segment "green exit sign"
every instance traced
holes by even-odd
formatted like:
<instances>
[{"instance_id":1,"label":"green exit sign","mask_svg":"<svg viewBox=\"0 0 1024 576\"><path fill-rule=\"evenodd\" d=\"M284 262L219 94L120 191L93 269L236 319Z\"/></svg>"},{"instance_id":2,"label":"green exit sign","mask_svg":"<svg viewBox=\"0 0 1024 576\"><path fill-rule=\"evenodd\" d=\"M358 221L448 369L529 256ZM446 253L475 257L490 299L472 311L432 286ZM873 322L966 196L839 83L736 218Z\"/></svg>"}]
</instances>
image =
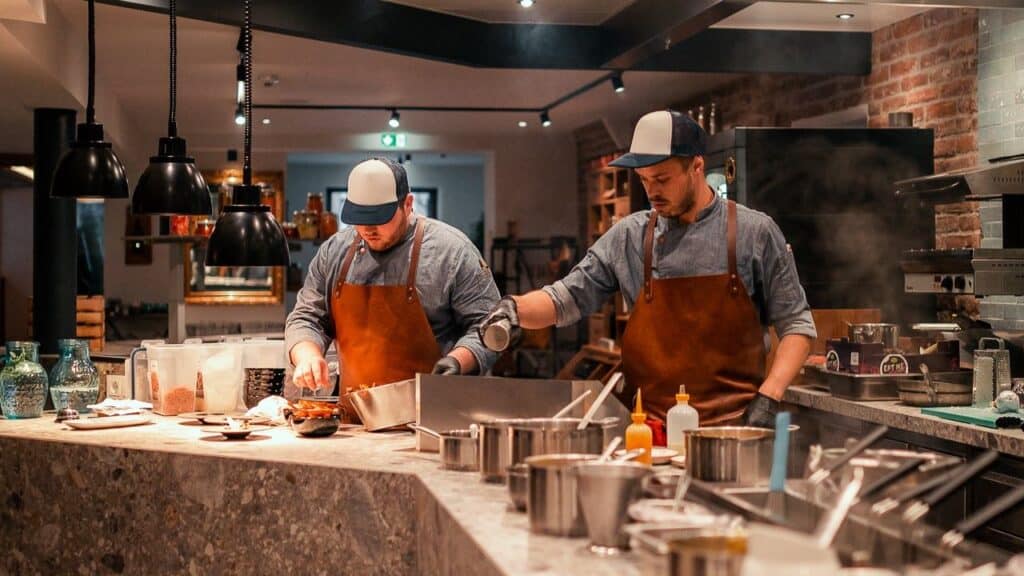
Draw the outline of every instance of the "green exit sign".
<instances>
[{"instance_id":1,"label":"green exit sign","mask_svg":"<svg viewBox=\"0 0 1024 576\"><path fill-rule=\"evenodd\" d=\"M404 148L406 145L406 135L403 133L382 133L380 141L382 146L386 148Z\"/></svg>"}]
</instances>

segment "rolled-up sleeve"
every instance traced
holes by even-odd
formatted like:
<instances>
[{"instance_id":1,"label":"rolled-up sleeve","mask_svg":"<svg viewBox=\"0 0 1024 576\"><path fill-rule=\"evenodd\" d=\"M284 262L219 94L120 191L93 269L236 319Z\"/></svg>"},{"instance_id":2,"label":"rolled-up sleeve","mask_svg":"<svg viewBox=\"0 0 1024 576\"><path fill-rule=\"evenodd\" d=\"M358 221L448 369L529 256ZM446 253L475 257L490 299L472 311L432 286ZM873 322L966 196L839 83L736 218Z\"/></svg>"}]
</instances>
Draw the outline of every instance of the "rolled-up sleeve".
<instances>
[{"instance_id":1,"label":"rolled-up sleeve","mask_svg":"<svg viewBox=\"0 0 1024 576\"><path fill-rule=\"evenodd\" d=\"M762 230L760 265L764 291L764 299L768 322L773 326L779 339L791 334L805 335L813 339L817 337L816 329L803 287L800 283L794 257L786 242L782 232L774 220L768 219ZM755 274L759 263L755 258Z\"/></svg>"},{"instance_id":2,"label":"rolled-up sleeve","mask_svg":"<svg viewBox=\"0 0 1024 576\"><path fill-rule=\"evenodd\" d=\"M322 351L326 351L333 338L333 327L328 308L328 300L330 293L328 282L329 260L337 241L333 240L321 245L316 255L312 260L303 286L297 295L295 306L287 318L285 328L285 341L289 359L292 348L299 342L310 341L319 345Z\"/></svg>"},{"instance_id":3,"label":"rolled-up sleeve","mask_svg":"<svg viewBox=\"0 0 1024 576\"><path fill-rule=\"evenodd\" d=\"M459 251L453 263L454 267L450 277L452 282L451 307L454 321L462 335L455 343L455 347L467 348L474 356L479 366L479 374L486 374L499 356L485 347L479 337L477 328L500 300L500 295L489 269L484 264L482 259L474 249L466 248Z\"/></svg>"},{"instance_id":4,"label":"rolled-up sleeve","mask_svg":"<svg viewBox=\"0 0 1024 576\"><path fill-rule=\"evenodd\" d=\"M595 312L619 289L619 281L610 263L615 258L622 258L624 247L624 226L616 225L594 243L585 256L563 279L541 289L553 299L556 310L557 327L562 327L574 324L582 318Z\"/></svg>"}]
</instances>

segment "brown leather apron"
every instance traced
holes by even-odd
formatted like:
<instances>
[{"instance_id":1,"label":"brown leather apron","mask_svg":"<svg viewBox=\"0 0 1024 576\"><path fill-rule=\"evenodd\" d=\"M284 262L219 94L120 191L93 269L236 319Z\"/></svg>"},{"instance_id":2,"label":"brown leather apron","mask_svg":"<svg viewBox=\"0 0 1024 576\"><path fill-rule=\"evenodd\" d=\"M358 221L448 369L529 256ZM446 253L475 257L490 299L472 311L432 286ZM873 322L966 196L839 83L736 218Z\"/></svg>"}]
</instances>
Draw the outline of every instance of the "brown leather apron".
<instances>
[{"instance_id":1,"label":"brown leather apron","mask_svg":"<svg viewBox=\"0 0 1024 576\"><path fill-rule=\"evenodd\" d=\"M692 405L698 411L701 426L727 423L740 417L763 381L765 369L765 353L761 326L756 310L737 273L736 248L736 204L730 200L727 210L728 273L719 275L652 279L652 261L657 212L652 213L645 231L644 246L644 284L628 322L622 343L623 371L629 389L642 388L646 412L664 421L668 409L675 405L675 396L681 384L685 385Z\"/></svg>"},{"instance_id":2,"label":"brown leather apron","mask_svg":"<svg viewBox=\"0 0 1024 576\"><path fill-rule=\"evenodd\" d=\"M417 224L406 285L378 286L352 284L345 282L352 262L361 243L357 236L345 256L331 302L336 338L342 373L342 394L352 390L412 378L418 373L430 373L434 365L441 357L441 351L419 300L415 285L420 250L426 222L422 217Z\"/></svg>"}]
</instances>

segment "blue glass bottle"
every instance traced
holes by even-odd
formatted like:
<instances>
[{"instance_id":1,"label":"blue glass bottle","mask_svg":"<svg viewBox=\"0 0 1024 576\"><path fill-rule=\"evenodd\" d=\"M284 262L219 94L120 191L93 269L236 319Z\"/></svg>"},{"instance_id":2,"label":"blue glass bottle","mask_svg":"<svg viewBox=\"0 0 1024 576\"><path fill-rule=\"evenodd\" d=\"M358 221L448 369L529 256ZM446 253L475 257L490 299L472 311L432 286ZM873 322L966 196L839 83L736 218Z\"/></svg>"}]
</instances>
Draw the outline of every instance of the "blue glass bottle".
<instances>
[{"instance_id":1,"label":"blue glass bottle","mask_svg":"<svg viewBox=\"0 0 1024 576\"><path fill-rule=\"evenodd\" d=\"M36 418L41 416L47 394L48 380L46 372L38 362L38 343L29 341L9 341L6 345L5 365L0 373L0 408L7 419Z\"/></svg>"},{"instance_id":2,"label":"blue glass bottle","mask_svg":"<svg viewBox=\"0 0 1024 576\"><path fill-rule=\"evenodd\" d=\"M55 409L59 411L65 408L71 408L81 413L89 412L87 406L96 403L99 395L99 374L90 358L88 345L85 340L71 339L60 339L58 343L60 358L50 371L50 393Z\"/></svg>"}]
</instances>

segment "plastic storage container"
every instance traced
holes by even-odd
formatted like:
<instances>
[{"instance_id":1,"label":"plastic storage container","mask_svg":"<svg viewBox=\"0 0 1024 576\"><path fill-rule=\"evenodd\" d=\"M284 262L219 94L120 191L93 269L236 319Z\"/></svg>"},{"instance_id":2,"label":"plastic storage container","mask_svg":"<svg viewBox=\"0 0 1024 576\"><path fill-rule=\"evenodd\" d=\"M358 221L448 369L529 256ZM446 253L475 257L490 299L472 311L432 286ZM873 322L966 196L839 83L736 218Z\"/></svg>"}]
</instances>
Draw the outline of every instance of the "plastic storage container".
<instances>
[{"instance_id":1,"label":"plastic storage container","mask_svg":"<svg viewBox=\"0 0 1024 576\"><path fill-rule=\"evenodd\" d=\"M174 415L195 410L196 396L196 375L194 365L190 365L190 355L186 353L188 347L184 345L164 344L154 344L147 347L149 390L154 412L165 415Z\"/></svg>"},{"instance_id":2,"label":"plastic storage container","mask_svg":"<svg viewBox=\"0 0 1024 576\"><path fill-rule=\"evenodd\" d=\"M245 405L251 408L264 398L273 395L282 395L284 390L287 361L285 357L285 343L281 340L247 340L243 344L244 396Z\"/></svg>"},{"instance_id":3,"label":"plastic storage container","mask_svg":"<svg viewBox=\"0 0 1024 576\"><path fill-rule=\"evenodd\" d=\"M242 357L244 344L240 342L218 344L205 344L200 367L205 405L205 410L212 412L229 412L244 410Z\"/></svg>"}]
</instances>

